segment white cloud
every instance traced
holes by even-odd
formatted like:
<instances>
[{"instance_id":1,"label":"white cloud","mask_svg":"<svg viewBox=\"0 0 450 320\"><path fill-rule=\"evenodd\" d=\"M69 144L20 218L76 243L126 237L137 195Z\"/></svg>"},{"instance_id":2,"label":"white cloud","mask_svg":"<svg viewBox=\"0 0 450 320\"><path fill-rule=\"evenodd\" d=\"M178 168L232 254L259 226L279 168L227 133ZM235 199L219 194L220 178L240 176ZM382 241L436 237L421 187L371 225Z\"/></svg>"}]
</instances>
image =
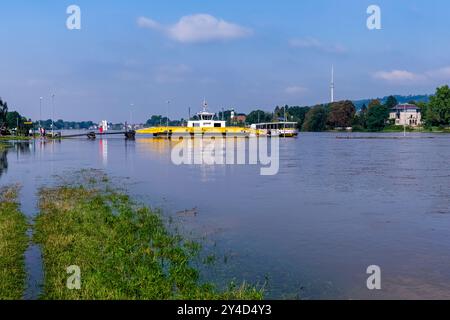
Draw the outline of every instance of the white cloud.
<instances>
[{"instance_id":1,"label":"white cloud","mask_svg":"<svg viewBox=\"0 0 450 320\"><path fill-rule=\"evenodd\" d=\"M410 71L404 70L380 71L373 73L372 76L375 79L385 81L394 84L404 85L421 83L422 84L426 83L431 84L431 83L436 84L437 82L448 81L450 80L450 66L440 68L419 73L415 73Z\"/></svg>"},{"instance_id":2,"label":"white cloud","mask_svg":"<svg viewBox=\"0 0 450 320\"><path fill-rule=\"evenodd\" d=\"M311 49L320 51L328 53L339 53L339 54L347 52L347 50L343 45L337 44L330 44L332 45L325 44L319 40L311 37L307 37L309 38L295 38L290 40L289 43L291 47L296 48Z\"/></svg>"},{"instance_id":3,"label":"white cloud","mask_svg":"<svg viewBox=\"0 0 450 320\"><path fill-rule=\"evenodd\" d=\"M137 25L141 28L156 29L156 30L161 28L161 25L155 21L151 19L144 17L139 17L137 20Z\"/></svg>"},{"instance_id":4,"label":"white cloud","mask_svg":"<svg viewBox=\"0 0 450 320\"><path fill-rule=\"evenodd\" d=\"M308 90L307 88L300 86L290 86L285 89L285 93L292 95L298 95L306 93Z\"/></svg>"},{"instance_id":5,"label":"white cloud","mask_svg":"<svg viewBox=\"0 0 450 320\"><path fill-rule=\"evenodd\" d=\"M426 73L427 76L438 80L449 80L450 78L450 67L443 67L439 69L432 70Z\"/></svg>"},{"instance_id":6,"label":"white cloud","mask_svg":"<svg viewBox=\"0 0 450 320\"><path fill-rule=\"evenodd\" d=\"M390 71L379 71L374 73L373 76L375 79L387 81L393 83L399 83L397 84L406 83L416 82L419 81L424 80L424 76L423 75L404 70L394 70Z\"/></svg>"},{"instance_id":7,"label":"white cloud","mask_svg":"<svg viewBox=\"0 0 450 320\"><path fill-rule=\"evenodd\" d=\"M182 43L202 43L216 41L231 40L250 36L253 32L249 29L226 21L207 14L195 14L193 15L183 16L176 24L165 26L151 19L144 17L138 18L137 23L139 27L160 31L173 40Z\"/></svg>"}]
</instances>

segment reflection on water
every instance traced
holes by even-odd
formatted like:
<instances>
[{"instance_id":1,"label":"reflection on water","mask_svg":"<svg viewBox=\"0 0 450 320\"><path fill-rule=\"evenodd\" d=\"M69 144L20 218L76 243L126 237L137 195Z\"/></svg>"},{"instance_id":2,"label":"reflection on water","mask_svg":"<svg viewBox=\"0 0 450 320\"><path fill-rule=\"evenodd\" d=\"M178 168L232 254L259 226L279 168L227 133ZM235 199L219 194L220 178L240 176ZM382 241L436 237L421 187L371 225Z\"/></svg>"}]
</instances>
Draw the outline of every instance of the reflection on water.
<instances>
[{"instance_id":1,"label":"reflection on water","mask_svg":"<svg viewBox=\"0 0 450 320\"><path fill-rule=\"evenodd\" d=\"M108 162L108 140L106 139L101 139L99 140L100 148L100 154L102 161L103 165L105 165L106 166Z\"/></svg>"},{"instance_id":2,"label":"reflection on water","mask_svg":"<svg viewBox=\"0 0 450 320\"><path fill-rule=\"evenodd\" d=\"M15 154L17 159L20 158L21 155L25 155L30 153L33 148L34 144L35 143L29 142L25 142L18 141L14 142L11 142L7 144L6 144L4 148L0 149L0 177L5 173L7 172L8 168L8 153Z\"/></svg>"},{"instance_id":3,"label":"reflection on water","mask_svg":"<svg viewBox=\"0 0 450 320\"><path fill-rule=\"evenodd\" d=\"M0 177L7 171L8 167L8 163L7 154L8 150L6 149L0 149Z\"/></svg>"},{"instance_id":4,"label":"reflection on water","mask_svg":"<svg viewBox=\"0 0 450 320\"><path fill-rule=\"evenodd\" d=\"M432 135L432 139L336 139L336 134L302 134L298 139L280 140L280 170L276 176L261 176L258 165L173 165L170 154L177 141L141 138L134 141L112 138L89 141L85 139L64 140L59 143L37 141L28 145L14 146L0 158L1 184L21 183L23 187L21 197L27 215L32 216L36 213L36 192L40 186L54 183L54 175L64 176L69 172L89 168L101 169L114 178L126 177L128 191L140 201L162 209L165 215L174 216L182 227L194 237L208 236L207 246L218 251L217 261L224 265L205 277L218 281L233 278L262 283L269 278L267 297L338 298L442 298L450 296L450 165L450 140L447 135ZM366 290L366 267L376 264L382 268L382 290L377 292ZM196 207L197 216L177 218L177 213Z\"/></svg>"}]
</instances>

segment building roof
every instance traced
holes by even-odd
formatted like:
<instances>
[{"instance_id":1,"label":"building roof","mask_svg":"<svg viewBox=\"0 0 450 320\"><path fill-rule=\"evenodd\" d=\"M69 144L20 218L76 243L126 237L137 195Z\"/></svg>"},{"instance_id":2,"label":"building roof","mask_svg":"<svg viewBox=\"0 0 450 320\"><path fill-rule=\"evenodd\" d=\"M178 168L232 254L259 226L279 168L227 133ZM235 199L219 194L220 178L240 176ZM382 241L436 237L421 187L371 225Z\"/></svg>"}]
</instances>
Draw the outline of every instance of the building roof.
<instances>
[{"instance_id":1,"label":"building roof","mask_svg":"<svg viewBox=\"0 0 450 320\"><path fill-rule=\"evenodd\" d=\"M419 110L419 112L421 108L413 104L409 104L405 103L407 104L399 104L391 109L391 110L395 111L399 111L410 110L414 109L415 110Z\"/></svg>"}]
</instances>

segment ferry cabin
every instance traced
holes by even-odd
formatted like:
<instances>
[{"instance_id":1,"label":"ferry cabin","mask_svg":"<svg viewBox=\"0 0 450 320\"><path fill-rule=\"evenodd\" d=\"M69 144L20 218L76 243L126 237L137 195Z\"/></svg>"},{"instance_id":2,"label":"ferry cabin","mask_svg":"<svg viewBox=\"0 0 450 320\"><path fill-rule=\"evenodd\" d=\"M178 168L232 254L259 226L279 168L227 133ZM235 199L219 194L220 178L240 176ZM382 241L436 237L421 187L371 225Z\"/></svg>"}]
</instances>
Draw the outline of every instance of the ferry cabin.
<instances>
[{"instance_id":1,"label":"ferry cabin","mask_svg":"<svg viewBox=\"0 0 450 320\"><path fill-rule=\"evenodd\" d=\"M297 126L298 126L297 122L275 122L271 123L265 123L255 124L251 125L251 129L258 130L265 135L271 136L294 137L298 136L299 130L298 132Z\"/></svg>"},{"instance_id":2,"label":"ferry cabin","mask_svg":"<svg viewBox=\"0 0 450 320\"><path fill-rule=\"evenodd\" d=\"M189 121L187 127L190 128L225 128L226 126L226 121L219 121L214 119L215 115L215 113L211 113L207 111L208 107L206 100L205 100L203 104L203 111L197 114L198 120L193 121L193 120Z\"/></svg>"},{"instance_id":3,"label":"ferry cabin","mask_svg":"<svg viewBox=\"0 0 450 320\"><path fill-rule=\"evenodd\" d=\"M214 120L215 114L204 111L205 112L198 113L197 115L199 119L200 120L193 121L189 121L188 124L188 128L225 128L226 126L226 121L222 121Z\"/></svg>"}]
</instances>

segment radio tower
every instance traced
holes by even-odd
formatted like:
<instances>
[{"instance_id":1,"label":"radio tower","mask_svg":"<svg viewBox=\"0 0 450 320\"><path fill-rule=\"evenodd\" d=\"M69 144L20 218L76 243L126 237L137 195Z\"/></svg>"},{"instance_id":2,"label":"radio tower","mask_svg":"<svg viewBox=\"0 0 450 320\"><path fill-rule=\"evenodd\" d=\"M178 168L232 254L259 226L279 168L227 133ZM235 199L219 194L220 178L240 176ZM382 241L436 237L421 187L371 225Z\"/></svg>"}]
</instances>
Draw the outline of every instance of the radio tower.
<instances>
[{"instance_id":1,"label":"radio tower","mask_svg":"<svg viewBox=\"0 0 450 320\"><path fill-rule=\"evenodd\" d=\"M334 103L334 91L335 87L334 78L334 65L332 65L331 76L331 87L330 85L331 91L331 103Z\"/></svg>"}]
</instances>

